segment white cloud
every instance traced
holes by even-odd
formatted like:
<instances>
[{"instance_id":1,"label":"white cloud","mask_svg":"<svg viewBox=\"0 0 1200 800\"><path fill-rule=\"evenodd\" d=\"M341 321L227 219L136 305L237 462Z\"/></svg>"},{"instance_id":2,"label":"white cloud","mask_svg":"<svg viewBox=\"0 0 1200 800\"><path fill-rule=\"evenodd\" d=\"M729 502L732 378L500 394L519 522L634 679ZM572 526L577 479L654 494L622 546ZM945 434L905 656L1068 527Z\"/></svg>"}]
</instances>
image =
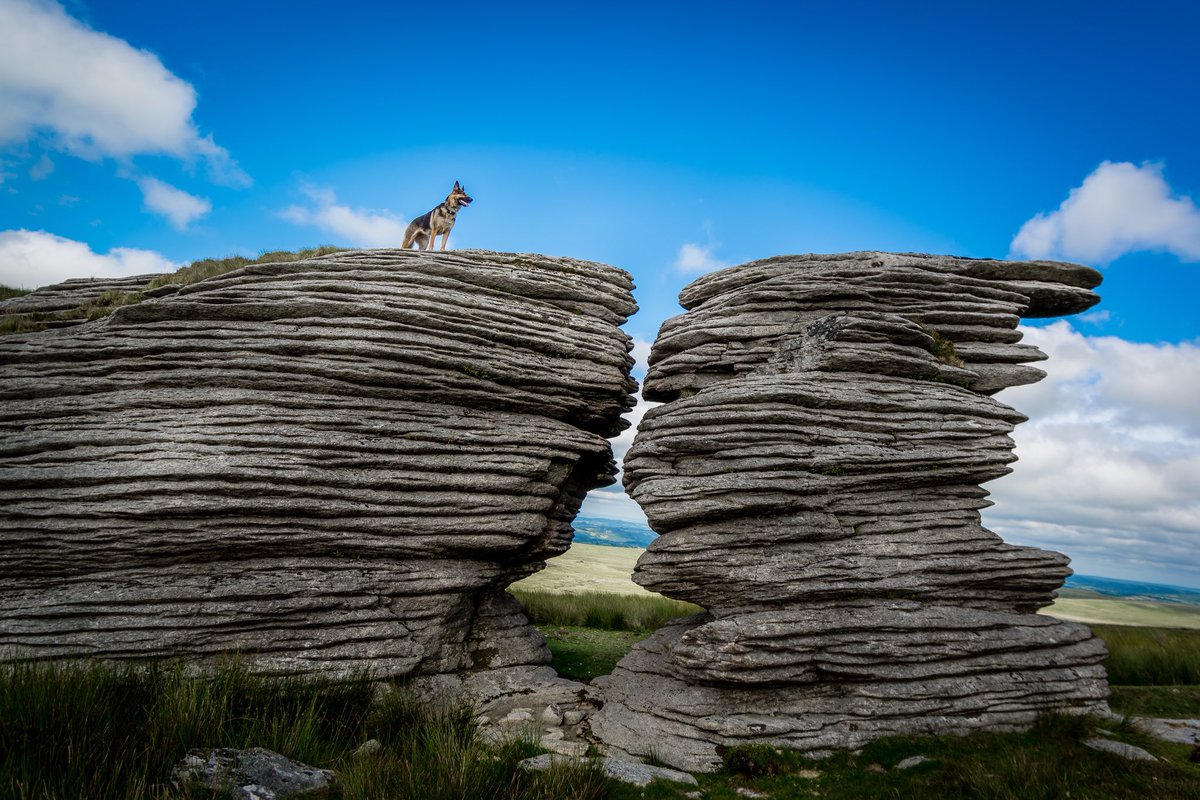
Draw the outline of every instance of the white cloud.
<instances>
[{"instance_id":1,"label":"white cloud","mask_svg":"<svg viewBox=\"0 0 1200 800\"><path fill-rule=\"evenodd\" d=\"M1088 312L1079 316L1078 320L1085 323L1093 325L1102 325L1112 320L1112 315L1109 310L1105 309Z\"/></svg>"},{"instance_id":2,"label":"white cloud","mask_svg":"<svg viewBox=\"0 0 1200 800\"><path fill-rule=\"evenodd\" d=\"M195 88L167 70L155 54L134 48L123 40L91 29L68 15L58 3L33 0L0 0L0 145L23 142L40 132L49 132L53 146L72 155L93 160L109 157L125 160L139 154L164 154L187 160L203 158L212 180L232 186L249 186L250 178L210 136L201 136L191 118L197 102Z\"/></svg>"},{"instance_id":3,"label":"white cloud","mask_svg":"<svg viewBox=\"0 0 1200 800\"><path fill-rule=\"evenodd\" d=\"M715 257L715 251L721 244L715 241L704 245L689 242L682 245L678 252L675 263L675 267L678 271L688 273L698 272L702 273L712 271L728 265Z\"/></svg>"},{"instance_id":4,"label":"white cloud","mask_svg":"<svg viewBox=\"0 0 1200 800\"><path fill-rule=\"evenodd\" d=\"M115 248L103 255L95 252L85 243L68 239L43 231L21 230L0 231L0 285L30 289L60 282L69 278L110 277L166 272L176 270L179 265L152 251L128 248Z\"/></svg>"},{"instance_id":5,"label":"white cloud","mask_svg":"<svg viewBox=\"0 0 1200 800\"><path fill-rule=\"evenodd\" d=\"M648 365L649 356L652 348L652 342L638 337L633 337L633 347L631 354L636 361L631 371L634 377L640 381L644 379Z\"/></svg>"},{"instance_id":6,"label":"white cloud","mask_svg":"<svg viewBox=\"0 0 1200 800\"><path fill-rule=\"evenodd\" d=\"M1139 251L1167 251L1186 261L1200 261L1200 210L1189 196L1176 196L1164 177L1162 164L1148 163L1139 166L1126 162L1113 163L1105 161L1074 190L1056 211L1038 214L1023 225L1012 241L1010 252L1013 257L1040 258L1062 258L1103 265L1127 253Z\"/></svg>"},{"instance_id":7,"label":"white cloud","mask_svg":"<svg viewBox=\"0 0 1200 800\"><path fill-rule=\"evenodd\" d=\"M43 154L41 158L30 168L29 173L31 178L36 181L45 179L55 170L55 164L48 154Z\"/></svg>"},{"instance_id":8,"label":"white cloud","mask_svg":"<svg viewBox=\"0 0 1200 800\"><path fill-rule=\"evenodd\" d=\"M212 208L211 202L205 198L197 197L153 177L145 177L137 180L138 185L143 193L145 209L166 217L177 230L184 230L193 221L207 214Z\"/></svg>"},{"instance_id":9,"label":"white cloud","mask_svg":"<svg viewBox=\"0 0 1200 800\"><path fill-rule=\"evenodd\" d=\"M301 189L312 202L311 206L291 206L279 212L279 217L296 224L316 227L341 237L346 243L366 247L399 247L402 243L408 222L386 211L353 208L337 203L333 189L306 186Z\"/></svg>"},{"instance_id":10,"label":"white cloud","mask_svg":"<svg viewBox=\"0 0 1200 800\"><path fill-rule=\"evenodd\" d=\"M1025 328L1026 341L1039 347L1051 357L1041 365L1050 375L1041 383L1007 390L998 398L1031 418L1014 432L1019 460L1012 474L988 485L997 506L984 513L989 526L1009 540L1057 549L1072 557L1079 572L1200 585L1200 405L1200 344L1143 344L1112 337L1084 337L1064 321L1042 328Z\"/></svg>"}]
</instances>

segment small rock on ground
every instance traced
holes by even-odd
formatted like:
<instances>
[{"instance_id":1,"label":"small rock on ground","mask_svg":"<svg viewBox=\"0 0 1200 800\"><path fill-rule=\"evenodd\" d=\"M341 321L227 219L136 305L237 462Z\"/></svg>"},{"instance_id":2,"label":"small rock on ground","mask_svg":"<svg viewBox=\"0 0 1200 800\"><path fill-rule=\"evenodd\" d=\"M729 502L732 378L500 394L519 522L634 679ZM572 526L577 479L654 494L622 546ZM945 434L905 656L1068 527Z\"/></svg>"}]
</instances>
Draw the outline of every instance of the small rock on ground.
<instances>
[{"instance_id":1,"label":"small rock on ground","mask_svg":"<svg viewBox=\"0 0 1200 800\"><path fill-rule=\"evenodd\" d=\"M173 768L172 777L179 787L196 782L211 790L230 789L237 800L277 800L281 798L312 798L325 797L337 778L333 771L315 768L287 758L270 750L255 747L244 750L229 748L195 749Z\"/></svg>"},{"instance_id":2,"label":"small rock on ground","mask_svg":"<svg viewBox=\"0 0 1200 800\"><path fill-rule=\"evenodd\" d=\"M1107 739L1093 738L1084 740L1083 745L1095 750L1114 754L1130 760L1158 761L1156 757L1141 748L1121 742Z\"/></svg>"},{"instance_id":3,"label":"small rock on ground","mask_svg":"<svg viewBox=\"0 0 1200 800\"><path fill-rule=\"evenodd\" d=\"M604 774L611 778L641 787L647 786L651 781L659 779L696 785L698 781L691 775L681 771L617 759L605 756L602 763ZM518 762L520 768L530 770L544 770L553 765L582 763L583 759L574 758L557 754L544 754Z\"/></svg>"},{"instance_id":4,"label":"small rock on ground","mask_svg":"<svg viewBox=\"0 0 1200 800\"><path fill-rule=\"evenodd\" d=\"M905 758L896 764L896 769L908 769L929 761L928 757L921 755L915 755Z\"/></svg>"},{"instance_id":5,"label":"small rock on ground","mask_svg":"<svg viewBox=\"0 0 1200 800\"><path fill-rule=\"evenodd\" d=\"M542 714L542 720L543 724L556 727L562 725L564 721L564 714L560 707L556 704L548 704L545 708Z\"/></svg>"},{"instance_id":6,"label":"small rock on ground","mask_svg":"<svg viewBox=\"0 0 1200 800\"><path fill-rule=\"evenodd\" d=\"M1144 732L1159 739L1170 742L1182 744L1195 744L1200 743L1200 719L1172 719L1141 717L1134 717L1133 721L1134 725Z\"/></svg>"},{"instance_id":7,"label":"small rock on ground","mask_svg":"<svg viewBox=\"0 0 1200 800\"><path fill-rule=\"evenodd\" d=\"M368 739L353 752L354 757L370 756L376 754L381 750L382 746L380 742L376 739Z\"/></svg>"},{"instance_id":8,"label":"small rock on ground","mask_svg":"<svg viewBox=\"0 0 1200 800\"><path fill-rule=\"evenodd\" d=\"M751 798L766 798L769 796L765 793L759 792L745 787L741 787L736 790L736 794L742 797Z\"/></svg>"}]
</instances>

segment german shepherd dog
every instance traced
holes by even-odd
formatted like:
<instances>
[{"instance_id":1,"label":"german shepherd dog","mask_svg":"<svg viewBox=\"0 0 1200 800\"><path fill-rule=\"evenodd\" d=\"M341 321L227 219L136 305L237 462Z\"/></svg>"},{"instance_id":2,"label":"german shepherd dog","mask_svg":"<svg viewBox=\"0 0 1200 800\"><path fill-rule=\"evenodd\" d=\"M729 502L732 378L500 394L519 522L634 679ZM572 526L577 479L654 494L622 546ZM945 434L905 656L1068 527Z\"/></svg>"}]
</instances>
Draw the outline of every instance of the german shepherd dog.
<instances>
[{"instance_id":1,"label":"german shepherd dog","mask_svg":"<svg viewBox=\"0 0 1200 800\"><path fill-rule=\"evenodd\" d=\"M408 225L404 236L402 248L407 250L415 243L419 250L433 250L434 242L439 233L443 235L441 250L445 251L451 229L455 223L457 213L460 208L469 205L473 200L456 181L451 192L444 202L425 214L415 219Z\"/></svg>"}]
</instances>

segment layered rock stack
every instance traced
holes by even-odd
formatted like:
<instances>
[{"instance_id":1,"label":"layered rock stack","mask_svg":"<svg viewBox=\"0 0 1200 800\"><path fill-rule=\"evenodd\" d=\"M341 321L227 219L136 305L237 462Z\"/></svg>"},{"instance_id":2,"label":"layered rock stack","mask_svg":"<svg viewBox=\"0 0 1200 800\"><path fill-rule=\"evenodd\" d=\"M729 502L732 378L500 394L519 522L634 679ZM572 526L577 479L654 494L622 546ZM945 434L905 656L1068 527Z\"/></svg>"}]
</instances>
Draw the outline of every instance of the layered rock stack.
<instances>
[{"instance_id":1,"label":"layered rock stack","mask_svg":"<svg viewBox=\"0 0 1200 800\"><path fill-rule=\"evenodd\" d=\"M300 262L252 266L120 309L106 319L67 329L0 337L0 658L205 659L237 650L252 667L269 673L341 673L367 666L377 677L483 675L495 693L553 676L545 644L503 589L570 546L573 518L587 490L612 482L616 472L608 442L631 403L630 338L617 327L635 310L630 275L616 268L568 259L468 251L442 254L378 250L340 253Z\"/></svg>"},{"instance_id":2,"label":"layered rock stack","mask_svg":"<svg viewBox=\"0 0 1200 800\"><path fill-rule=\"evenodd\" d=\"M1081 266L1047 262L1009 262L870 252L768 259L706 275L683 290L680 300L688 312L664 323L652 352L644 396L666 404L647 413L625 462L625 483L660 535L639 562L634 580L649 589L703 606L708 613L677 621L634 648L605 682L606 705L591 723L607 745L693 771L716 767L721 746L758 743L818 753L894 734L952 733L1025 727L1042 711L1088 712L1105 710L1104 647L1086 627L1036 615L1070 573L1063 555L1005 543L981 525L979 510L990 505L980 484L1009 473L1013 444L1008 435L1024 417L988 395L1044 376L1027 363L1046 356L1019 342L1018 319L1076 313L1095 304L1099 273Z\"/></svg>"}]
</instances>

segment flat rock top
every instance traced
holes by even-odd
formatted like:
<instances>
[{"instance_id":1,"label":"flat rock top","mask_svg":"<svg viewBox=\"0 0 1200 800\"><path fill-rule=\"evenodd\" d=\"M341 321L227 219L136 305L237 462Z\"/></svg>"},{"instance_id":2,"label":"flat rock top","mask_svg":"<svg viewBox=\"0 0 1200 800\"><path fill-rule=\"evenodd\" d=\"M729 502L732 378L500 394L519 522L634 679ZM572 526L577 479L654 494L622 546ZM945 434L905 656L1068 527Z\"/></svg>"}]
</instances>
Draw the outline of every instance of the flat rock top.
<instances>
[{"instance_id":1,"label":"flat rock top","mask_svg":"<svg viewBox=\"0 0 1200 800\"><path fill-rule=\"evenodd\" d=\"M1023 316L1054 316L1078 313L1099 301L1090 291L1101 283L1102 275L1096 270L1078 264L1050 261L1007 261L926 254L859 251L840 254L809 254L776 256L706 274L684 288L680 294L680 305L690 310L720 295L755 284L790 276L832 279L849 278L860 280L863 275L906 268L958 276L971 281L987 282L1022 293L1023 284L1048 284L1063 287L1074 300L1066 303L1060 298L1052 302L1035 297Z\"/></svg>"},{"instance_id":2,"label":"flat rock top","mask_svg":"<svg viewBox=\"0 0 1200 800\"><path fill-rule=\"evenodd\" d=\"M1 401L110 391L116 388L163 389L185 387L281 389L316 394L416 400L537 414L610 436L624 426L618 416L632 405L631 340L619 327L636 310L629 273L610 266L566 258L473 251L438 253L396 250L345 251L302 261L255 264L181 288L171 294L120 307L109 317L64 330L12 334L0 340ZM69 282L19 299L29 303L96 290L89 282Z\"/></svg>"}]
</instances>

